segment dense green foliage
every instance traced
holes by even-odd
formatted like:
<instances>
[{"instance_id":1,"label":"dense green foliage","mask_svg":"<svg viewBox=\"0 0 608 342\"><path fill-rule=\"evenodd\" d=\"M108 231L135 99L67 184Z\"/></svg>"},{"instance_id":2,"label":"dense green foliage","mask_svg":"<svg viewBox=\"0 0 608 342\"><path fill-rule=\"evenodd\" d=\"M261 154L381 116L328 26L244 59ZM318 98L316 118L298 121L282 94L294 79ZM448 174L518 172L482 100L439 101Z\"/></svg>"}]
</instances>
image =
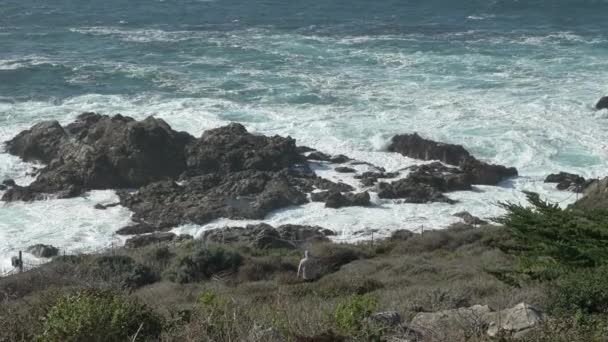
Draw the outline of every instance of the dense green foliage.
<instances>
[{"instance_id":1,"label":"dense green foliage","mask_svg":"<svg viewBox=\"0 0 608 342\"><path fill-rule=\"evenodd\" d=\"M369 317L375 310L377 306L377 299L368 294L364 295L354 295L338 305L335 310L333 316L339 328L345 333L349 335L358 335L365 329L365 319Z\"/></svg>"},{"instance_id":2,"label":"dense green foliage","mask_svg":"<svg viewBox=\"0 0 608 342\"><path fill-rule=\"evenodd\" d=\"M209 278L213 275L219 272L229 270L237 270L243 261L242 256L237 252L218 247L205 248L203 245L194 249L191 253L177 258L166 273L167 278L178 283L186 283L198 281Z\"/></svg>"},{"instance_id":3,"label":"dense green foliage","mask_svg":"<svg viewBox=\"0 0 608 342\"><path fill-rule=\"evenodd\" d=\"M49 311L44 319L41 333L36 339L40 341L75 342L83 341L92 342L98 341L111 342L125 341L136 335L140 341L156 337L162 332L162 321L160 317L144 305L114 292L101 290L83 290L74 294L62 296Z\"/></svg>"},{"instance_id":4,"label":"dense green foliage","mask_svg":"<svg viewBox=\"0 0 608 342\"><path fill-rule=\"evenodd\" d=\"M519 273L534 279L555 279L565 273L581 268L594 268L608 263L608 211L600 210L583 210L561 209L557 205L541 200L537 193L526 193L532 207L525 207L518 204L501 204L507 211L506 215L498 220L510 230L512 241L501 245L505 250L520 257L520 264Z\"/></svg>"}]
</instances>

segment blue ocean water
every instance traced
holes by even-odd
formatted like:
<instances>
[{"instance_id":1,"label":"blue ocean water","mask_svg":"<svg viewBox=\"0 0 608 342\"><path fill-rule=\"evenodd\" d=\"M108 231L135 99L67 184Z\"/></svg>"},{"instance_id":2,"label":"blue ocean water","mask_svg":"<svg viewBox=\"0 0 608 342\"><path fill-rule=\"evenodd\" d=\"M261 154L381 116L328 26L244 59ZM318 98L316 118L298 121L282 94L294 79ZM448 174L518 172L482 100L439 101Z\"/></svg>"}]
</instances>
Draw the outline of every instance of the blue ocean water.
<instances>
[{"instance_id":1,"label":"blue ocean water","mask_svg":"<svg viewBox=\"0 0 608 342\"><path fill-rule=\"evenodd\" d=\"M301 143L329 152L343 153L396 169L414 162L381 150L392 134L416 131L431 139L462 144L477 156L488 161L517 167L523 176L501 187L490 187L478 193L459 193L452 195L462 201L457 205L408 205L381 202L373 209L346 209L328 212L313 204L302 209L284 210L269 217L269 222L323 223L347 235L371 227L390 230L397 227L427 225L438 228L455 221L450 214L462 208L484 217L498 213L497 200L522 200L521 189L534 189L563 204L575 199L568 193L557 193L541 181L547 173L564 170L592 177L605 176L608 163L608 113L593 110L594 102L607 92L608 66L608 0L464 0L391 1L337 0L130 0L89 1L85 0L0 0L0 141L41 120L52 119L68 122L81 112L120 113L140 118L150 115L161 117L177 128L199 135L203 130L237 120L259 133L291 135ZM113 200L113 192L97 192L81 199L47 201L35 204L0 204L0 259L12 251L37 241L73 248L108 244L117 225L128 221L129 212L121 208L102 214L90 209L95 202ZM28 165L0 152L0 178L14 178L25 184ZM318 172L328 177L345 177L321 168ZM196 232L207 227L182 227Z\"/></svg>"}]
</instances>

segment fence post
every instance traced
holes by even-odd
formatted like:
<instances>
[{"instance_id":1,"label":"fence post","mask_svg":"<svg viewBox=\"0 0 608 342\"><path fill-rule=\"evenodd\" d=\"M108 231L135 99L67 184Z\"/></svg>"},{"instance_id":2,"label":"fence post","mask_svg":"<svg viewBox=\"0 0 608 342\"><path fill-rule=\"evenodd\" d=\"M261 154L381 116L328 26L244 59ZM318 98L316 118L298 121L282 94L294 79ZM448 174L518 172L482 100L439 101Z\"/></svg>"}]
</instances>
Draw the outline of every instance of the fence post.
<instances>
[{"instance_id":1,"label":"fence post","mask_svg":"<svg viewBox=\"0 0 608 342\"><path fill-rule=\"evenodd\" d=\"M23 271L23 264L22 251L20 250L18 255L19 261L19 273L22 273Z\"/></svg>"},{"instance_id":2,"label":"fence post","mask_svg":"<svg viewBox=\"0 0 608 342\"><path fill-rule=\"evenodd\" d=\"M372 231L371 234L371 247L375 246L374 245L374 231Z\"/></svg>"},{"instance_id":3,"label":"fence post","mask_svg":"<svg viewBox=\"0 0 608 342\"><path fill-rule=\"evenodd\" d=\"M421 236L423 236L424 232L424 225L421 225Z\"/></svg>"}]
</instances>

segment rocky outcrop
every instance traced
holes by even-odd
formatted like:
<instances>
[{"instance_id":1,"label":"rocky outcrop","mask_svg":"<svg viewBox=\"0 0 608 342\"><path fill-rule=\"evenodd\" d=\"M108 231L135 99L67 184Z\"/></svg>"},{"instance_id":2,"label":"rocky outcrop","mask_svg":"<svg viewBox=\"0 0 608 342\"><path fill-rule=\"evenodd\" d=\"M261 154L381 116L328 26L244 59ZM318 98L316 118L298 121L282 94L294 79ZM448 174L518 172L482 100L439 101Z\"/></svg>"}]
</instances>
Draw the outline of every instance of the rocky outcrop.
<instances>
[{"instance_id":1,"label":"rocky outcrop","mask_svg":"<svg viewBox=\"0 0 608 342\"><path fill-rule=\"evenodd\" d=\"M504 180L518 175L516 168L490 164L478 160L472 156L463 146L459 145L441 143L425 139L414 133L415 134L398 135L393 137L388 148L389 151L399 153L407 157L424 160L438 160L446 164L459 167L464 174L466 174L472 184L495 185Z\"/></svg>"},{"instance_id":2,"label":"rocky outcrop","mask_svg":"<svg viewBox=\"0 0 608 342\"><path fill-rule=\"evenodd\" d=\"M336 191L325 191L323 192L317 192L311 194L311 199L316 202L325 202L325 207L337 209L337 208L353 206L371 206L370 196L368 192L358 193L343 193Z\"/></svg>"},{"instance_id":3,"label":"rocky outcrop","mask_svg":"<svg viewBox=\"0 0 608 342\"><path fill-rule=\"evenodd\" d=\"M310 241L327 241L329 236L335 235L332 231L319 227L295 225L285 225L275 228L266 224L259 224L257 225L249 225L245 227L229 227L206 231L203 235L202 239L208 242L223 243L248 243L260 248L266 249L273 248L280 248L293 249L300 245Z\"/></svg>"},{"instance_id":4,"label":"rocky outcrop","mask_svg":"<svg viewBox=\"0 0 608 342\"><path fill-rule=\"evenodd\" d=\"M49 163L54 159L58 157L61 145L66 142L68 136L66 132L57 121L46 121L34 125L31 129L21 132L17 136L6 143L6 148L9 153L21 157L24 161L33 162Z\"/></svg>"},{"instance_id":5,"label":"rocky outcrop","mask_svg":"<svg viewBox=\"0 0 608 342\"><path fill-rule=\"evenodd\" d=\"M324 161L337 164L345 163L352 160L352 159L344 155L340 154L335 156L331 156L319 151L313 151L305 157L309 160L320 161Z\"/></svg>"},{"instance_id":6,"label":"rocky outcrop","mask_svg":"<svg viewBox=\"0 0 608 342\"><path fill-rule=\"evenodd\" d=\"M559 190L568 190L578 192L582 192L589 183L584 177L578 175L565 172L560 172L555 174L551 174L545 178L544 183L557 183L556 188Z\"/></svg>"},{"instance_id":7,"label":"rocky outcrop","mask_svg":"<svg viewBox=\"0 0 608 342\"><path fill-rule=\"evenodd\" d=\"M31 193L61 193L60 197L74 197L88 190L136 187L167 178L176 177L185 170L186 165L184 151L186 145L194 139L186 133L174 131L162 120L151 117L141 121L119 115L112 117L90 113L86 113L79 116L75 122L63 128L56 122L41 123L22 133L7 143L8 152L27 160L38 160L48 164L39 174L35 181L24 190L16 188L8 191L3 200L32 200L42 196L31 196Z\"/></svg>"},{"instance_id":8,"label":"rocky outcrop","mask_svg":"<svg viewBox=\"0 0 608 342\"><path fill-rule=\"evenodd\" d=\"M419 313L413 318L411 325L420 330L426 339L443 341L452 340L462 340L467 336L495 336L499 333L517 338L521 338L544 321L545 317L540 311L525 303L521 303L512 308L499 311L493 311L487 306L476 305L472 307L426 313Z\"/></svg>"},{"instance_id":9,"label":"rocky outcrop","mask_svg":"<svg viewBox=\"0 0 608 342\"><path fill-rule=\"evenodd\" d=\"M604 109L608 109L608 96L603 96L605 97L600 98L600 100L596 103L595 108L598 110Z\"/></svg>"},{"instance_id":10,"label":"rocky outcrop","mask_svg":"<svg viewBox=\"0 0 608 342\"><path fill-rule=\"evenodd\" d=\"M51 245L39 244L34 245L30 246L26 249L26 253L27 252L38 258L50 258L58 255L59 253L59 249Z\"/></svg>"},{"instance_id":11,"label":"rocky outcrop","mask_svg":"<svg viewBox=\"0 0 608 342\"><path fill-rule=\"evenodd\" d=\"M220 218L243 219L262 219L270 212L277 209L307 203L307 197L293 177L287 173L278 173L258 171L244 171L225 174L212 174L194 177L180 183L173 181L157 182L141 188L136 194L119 193L122 205L129 208L134 212L133 219L137 222L144 221L156 226L175 226L188 223L205 224L214 219Z\"/></svg>"}]
</instances>

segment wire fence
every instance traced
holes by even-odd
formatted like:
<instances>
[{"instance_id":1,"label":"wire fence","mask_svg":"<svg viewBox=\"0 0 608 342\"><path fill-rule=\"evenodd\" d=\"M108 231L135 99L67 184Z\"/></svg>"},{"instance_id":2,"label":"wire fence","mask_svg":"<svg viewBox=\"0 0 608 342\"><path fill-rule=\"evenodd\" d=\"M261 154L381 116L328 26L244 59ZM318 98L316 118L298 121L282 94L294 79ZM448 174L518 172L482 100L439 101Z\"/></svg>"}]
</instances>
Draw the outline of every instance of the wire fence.
<instances>
[{"instance_id":1,"label":"wire fence","mask_svg":"<svg viewBox=\"0 0 608 342\"><path fill-rule=\"evenodd\" d=\"M27 255L23 258L23 252L19 250L19 254L12 258L18 258L18 262L10 269L0 269L0 278L14 275L36 269L49 262L50 258L33 258ZM122 240L114 237L111 243L106 246L94 249L89 248L84 246L79 248L64 248L59 250L56 256L78 256L99 254L108 253L115 254L119 248L123 246ZM354 235L344 236L327 236L332 242L341 243L350 243L365 242L373 245L380 239L388 237L388 235L376 229L368 229L361 231ZM305 239L284 239L302 249L306 248L308 243L312 243L315 239L310 237ZM423 225L419 227L409 230L414 233L423 234L425 229ZM158 245L174 244L178 243L178 238L171 241L159 241ZM207 241L202 240L204 244Z\"/></svg>"}]
</instances>

